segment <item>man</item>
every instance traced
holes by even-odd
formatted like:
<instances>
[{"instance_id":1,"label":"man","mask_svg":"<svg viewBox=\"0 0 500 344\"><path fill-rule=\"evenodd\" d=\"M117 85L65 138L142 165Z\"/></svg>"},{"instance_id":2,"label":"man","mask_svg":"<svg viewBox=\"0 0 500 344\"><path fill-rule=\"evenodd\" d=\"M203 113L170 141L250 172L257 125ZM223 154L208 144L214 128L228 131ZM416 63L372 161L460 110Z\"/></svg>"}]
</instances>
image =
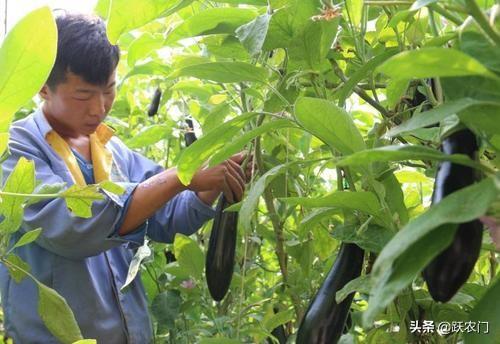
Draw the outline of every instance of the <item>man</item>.
<instances>
[{"instance_id":1,"label":"man","mask_svg":"<svg viewBox=\"0 0 500 344\"><path fill-rule=\"evenodd\" d=\"M67 208L63 199L49 199L26 207L22 229L11 238L13 243L26 231L41 227L43 232L36 242L16 249L15 253L30 265L32 274L41 282L55 289L65 298L72 309L84 337L97 339L98 343L149 343L152 338L151 325L143 286L138 275L126 292L119 291L125 280L134 249L143 243L146 235L155 241L172 243L175 233L192 234L215 214L211 206L222 191L230 200L239 201L243 195L246 176L239 165L244 157L240 154L217 166L198 170L188 187L180 184L175 167L164 171L160 166L127 148L103 122L115 99L115 71L119 58L119 48L111 45L107 39L103 22L96 17L65 14L56 19L59 34L57 58L52 71L40 94L44 101L43 107L24 119L13 124L10 131L10 157L3 163L4 179L10 174L21 156L34 161L37 179L46 184L62 183L84 185L111 179L125 189L124 195L118 196L103 191L104 200L93 203L91 219L76 217ZM5 332L17 343L58 343L45 326L37 311L38 291L33 281L28 278L17 284L2 265L0 269L0 285L5 316Z\"/></svg>"}]
</instances>

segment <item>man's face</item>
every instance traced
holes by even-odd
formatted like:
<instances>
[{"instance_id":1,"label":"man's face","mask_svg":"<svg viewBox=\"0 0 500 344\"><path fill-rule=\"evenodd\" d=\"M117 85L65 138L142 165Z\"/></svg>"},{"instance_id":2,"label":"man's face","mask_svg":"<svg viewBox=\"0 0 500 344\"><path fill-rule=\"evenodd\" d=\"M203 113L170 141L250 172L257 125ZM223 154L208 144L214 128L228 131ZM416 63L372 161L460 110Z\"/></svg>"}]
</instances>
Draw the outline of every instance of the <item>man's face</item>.
<instances>
[{"instance_id":1,"label":"man's face","mask_svg":"<svg viewBox=\"0 0 500 344\"><path fill-rule=\"evenodd\" d=\"M97 127L105 118L112 106L115 96L115 80L116 72L113 72L106 85L100 86L87 83L80 77L70 72L67 72L65 82L58 84L53 91L46 84L40 93L45 102L43 110L50 124L57 132L63 136L76 138L82 135L89 135L95 131Z\"/></svg>"}]
</instances>

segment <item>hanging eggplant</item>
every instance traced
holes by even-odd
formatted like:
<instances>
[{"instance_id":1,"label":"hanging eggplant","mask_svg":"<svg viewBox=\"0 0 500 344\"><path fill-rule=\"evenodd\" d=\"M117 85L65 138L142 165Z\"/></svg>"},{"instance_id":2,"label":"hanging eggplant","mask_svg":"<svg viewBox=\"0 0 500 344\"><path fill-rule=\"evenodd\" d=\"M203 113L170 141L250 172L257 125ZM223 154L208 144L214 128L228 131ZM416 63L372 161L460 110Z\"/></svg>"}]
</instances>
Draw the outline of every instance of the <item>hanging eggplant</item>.
<instances>
[{"instance_id":1,"label":"hanging eggplant","mask_svg":"<svg viewBox=\"0 0 500 344\"><path fill-rule=\"evenodd\" d=\"M214 300L219 301L223 299L227 292L233 275L236 244L238 216L238 212L223 212L230 204L222 194L219 199L217 204L215 217L213 223L206 259L206 278L209 291Z\"/></svg>"},{"instance_id":2,"label":"hanging eggplant","mask_svg":"<svg viewBox=\"0 0 500 344\"><path fill-rule=\"evenodd\" d=\"M335 300L336 293L352 280L360 276L362 269L364 257L364 252L361 248L354 244L348 243L343 243L332 267L319 290L310 304L303 318L297 334L296 344L329 344L336 343L343 333L354 293L351 294L338 305Z\"/></svg>"},{"instance_id":3,"label":"hanging eggplant","mask_svg":"<svg viewBox=\"0 0 500 344\"><path fill-rule=\"evenodd\" d=\"M470 275L479 256L482 241L483 227L479 219L465 223L459 224L452 243L426 266L423 272L424 279L427 283L429 292L434 300L447 303L467 280ZM435 181L432 199L432 204L437 204L446 196L458 190L473 184L476 180L476 174L473 168L448 162L443 162L439 166ZM478 148L476 137L470 130L466 129L454 133L444 140L442 144L442 151L447 154L466 154L472 159L476 159Z\"/></svg>"},{"instance_id":4,"label":"hanging eggplant","mask_svg":"<svg viewBox=\"0 0 500 344\"><path fill-rule=\"evenodd\" d=\"M157 87L153 96L153 98L148 108L148 116L151 117L156 115L158 111L160 103L161 97L162 92L160 87Z\"/></svg>"},{"instance_id":5,"label":"hanging eggplant","mask_svg":"<svg viewBox=\"0 0 500 344\"><path fill-rule=\"evenodd\" d=\"M186 119L186 121L188 128L184 135L184 136L186 147L190 146L190 145L197 140L194 130L193 121L190 119Z\"/></svg>"},{"instance_id":6,"label":"hanging eggplant","mask_svg":"<svg viewBox=\"0 0 500 344\"><path fill-rule=\"evenodd\" d=\"M287 341L287 337L285 331L285 329L283 325L279 325L279 326L273 329L271 333L273 337L275 337L279 344L285 344ZM267 343L272 344L276 343L275 342L275 341L269 338L267 339Z\"/></svg>"}]
</instances>

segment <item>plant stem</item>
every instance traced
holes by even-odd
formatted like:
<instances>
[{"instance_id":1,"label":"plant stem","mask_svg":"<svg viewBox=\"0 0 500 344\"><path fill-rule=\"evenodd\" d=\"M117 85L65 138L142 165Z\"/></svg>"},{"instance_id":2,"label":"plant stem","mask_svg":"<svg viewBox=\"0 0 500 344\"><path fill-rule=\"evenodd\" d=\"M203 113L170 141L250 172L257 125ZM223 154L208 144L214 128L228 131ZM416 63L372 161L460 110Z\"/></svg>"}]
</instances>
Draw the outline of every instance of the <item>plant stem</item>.
<instances>
[{"instance_id":1,"label":"plant stem","mask_svg":"<svg viewBox=\"0 0 500 344\"><path fill-rule=\"evenodd\" d=\"M382 6L401 5L406 5L411 6L413 3L413 1L409 1L402 0L398 1L364 1L365 6L366 5L377 6Z\"/></svg>"},{"instance_id":2,"label":"plant stem","mask_svg":"<svg viewBox=\"0 0 500 344\"><path fill-rule=\"evenodd\" d=\"M430 8L444 17L452 22L457 25L461 25L463 22L463 20L459 17L451 13L434 3L435 4L430 4L429 7Z\"/></svg>"},{"instance_id":3,"label":"plant stem","mask_svg":"<svg viewBox=\"0 0 500 344\"><path fill-rule=\"evenodd\" d=\"M481 28L489 37L496 45L500 45L500 36L488 22L488 20L484 13L482 12L477 3L473 0L465 0L466 6L470 14Z\"/></svg>"}]
</instances>

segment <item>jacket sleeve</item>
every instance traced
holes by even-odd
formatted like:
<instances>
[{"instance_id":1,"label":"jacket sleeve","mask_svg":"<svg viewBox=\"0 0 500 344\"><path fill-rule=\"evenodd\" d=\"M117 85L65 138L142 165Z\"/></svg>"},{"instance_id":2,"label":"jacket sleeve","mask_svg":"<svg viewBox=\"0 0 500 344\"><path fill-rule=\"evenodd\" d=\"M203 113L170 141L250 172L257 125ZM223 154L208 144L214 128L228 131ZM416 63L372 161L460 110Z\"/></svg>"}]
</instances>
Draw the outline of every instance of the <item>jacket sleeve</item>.
<instances>
[{"instance_id":1,"label":"jacket sleeve","mask_svg":"<svg viewBox=\"0 0 500 344\"><path fill-rule=\"evenodd\" d=\"M103 192L104 199L93 203L92 208L92 217L88 218L77 217L69 211L64 199L58 198L43 200L25 207L21 232L25 232L37 228L42 228L42 233L37 240L38 244L48 250L62 256L73 259L80 259L94 255L128 241L112 236L114 226L122 214L124 202L130 196L137 184L124 182L119 184L126 190L122 196L110 195ZM19 158L23 157L34 162L36 179L44 184L64 183L63 175L70 172L62 169L58 170L51 166L44 152L39 149L37 143L32 138L33 134L21 127L14 127L10 130L11 138L9 142L10 155L2 164L4 182L8 178L18 162Z\"/></svg>"},{"instance_id":2,"label":"jacket sleeve","mask_svg":"<svg viewBox=\"0 0 500 344\"><path fill-rule=\"evenodd\" d=\"M178 194L157 211L154 215L147 220L147 234L152 240L167 243L172 242L176 233L181 233L186 235L190 235L197 231L205 222L214 217L215 212L213 208L201 201L194 191L187 190ZM141 182L164 170L161 166L141 155L131 150L120 142L120 143L127 152L129 170L128 168L129 180L133 182Z\"/></svg>"}]
</instances>

